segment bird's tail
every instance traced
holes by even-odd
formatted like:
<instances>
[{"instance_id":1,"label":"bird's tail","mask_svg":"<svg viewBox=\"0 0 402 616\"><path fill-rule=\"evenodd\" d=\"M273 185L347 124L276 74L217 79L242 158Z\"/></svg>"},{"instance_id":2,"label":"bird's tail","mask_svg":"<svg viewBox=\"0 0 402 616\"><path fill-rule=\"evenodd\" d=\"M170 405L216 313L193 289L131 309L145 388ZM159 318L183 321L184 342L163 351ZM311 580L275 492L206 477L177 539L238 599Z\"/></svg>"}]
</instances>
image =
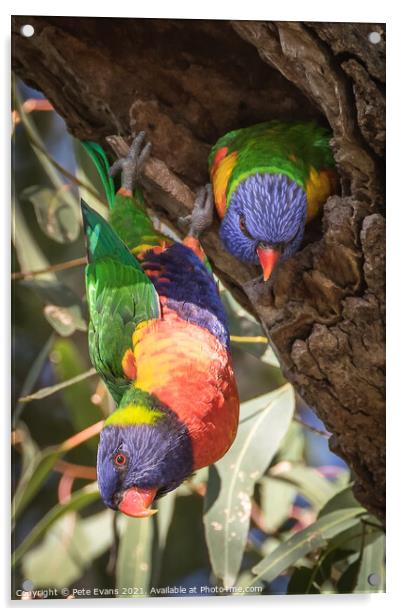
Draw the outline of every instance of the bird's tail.
<instances>
[{"instance_id":1,"label":"bird's tail","mask_svg":"<svg viewBox=\"0 0 402 616\"><path fill-rule=\"evenodd\" d=\"M147 250L160 246L164 248L173 242L168 237L156 231L146 209L143 193L139 187L134 188L132 195L123 189L115 191L114 181L109 174L110 166L106 154L99 144L89 141L83 141L83 145L94 163L102 181L110 209L109 220L111 226L124 243L134 255L138 255Z\"/></svg>"},{"instance_id":2,"label":"bird's tail","mask_svg":"<svg viewBox=\"0 0 402 616\"><path fill-rule=\"evenodd\" d=\"M103 185L109 206L111 208L113 207L115 192L114 180L109 174L110 165L106 155L102 147L93 141L85 140L81 142L90 157L98 172Z\"/></svg>"},{"instance_id":3,"label":"bird's tail","mask_svg":"<svg viewBox=\"0 0 402 616\"><path fill-rule=\"evenodd\" d=\"M84 225L84 232L86 240L87 254L89 263L96 263L107 258L112 259L116 262L122 265L128 265L143 270L134 255L130 252L125 244L120 238L107 221L94 210L87 205L85 201L81 200L81 206Z\"/></svg>"}]
</instances>

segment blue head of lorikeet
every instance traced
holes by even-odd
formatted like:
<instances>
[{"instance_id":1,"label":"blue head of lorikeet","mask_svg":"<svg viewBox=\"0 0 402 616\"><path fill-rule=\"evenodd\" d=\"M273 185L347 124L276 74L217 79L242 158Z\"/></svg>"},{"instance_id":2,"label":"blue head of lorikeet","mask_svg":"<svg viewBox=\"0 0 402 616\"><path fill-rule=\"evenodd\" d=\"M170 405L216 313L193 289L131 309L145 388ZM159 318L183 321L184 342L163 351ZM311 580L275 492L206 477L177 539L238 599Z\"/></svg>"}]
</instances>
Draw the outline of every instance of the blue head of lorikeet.
<instances>
[{"instance_id":1,"label":"blue head of lorikeet","mask_svg":"<svg viewBox=\"0 0 402 616\"><path fill-rule=\"evenodd\" d=\"M191 442L187 428L169 409L165 407L152 396L133 389L123 398L121 408L142 409L144 423L133 425L121 423L118 413L109 417L101 434L98 450L97 466L98 483L101 496L106 505L129 515L135 510L135 517L145 517L157 510L150 509L152 502L178 486L192 473L193 465Z\"/></svg>"},{"instance_id":2,"label":"blue head of lorikeet","mask_svg":"<svg viewBox=\"0 0 402 616\"><path fill-rule=\"evenodd\" d=\"M243 261L257 264L260 263L267 278L276 263L291 256L298 250L303 237L306 218L307 205L306 194L297 184L285 176L276 174L257 174L251 176L240 183L232 196L230 205L221 224L220 235L223 242L233 255Z\"/></svg>"}]
</instances>

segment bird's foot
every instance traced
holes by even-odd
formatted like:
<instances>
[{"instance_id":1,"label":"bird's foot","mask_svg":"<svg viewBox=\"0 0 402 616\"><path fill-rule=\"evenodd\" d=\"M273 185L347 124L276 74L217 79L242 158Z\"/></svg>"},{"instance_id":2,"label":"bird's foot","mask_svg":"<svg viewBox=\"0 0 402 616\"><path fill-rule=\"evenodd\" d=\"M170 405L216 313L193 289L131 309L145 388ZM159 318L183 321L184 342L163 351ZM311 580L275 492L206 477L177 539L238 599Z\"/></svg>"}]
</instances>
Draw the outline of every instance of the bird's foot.
<instances>
[{"instance_id":1,"label":"bird's foot","mask_svg":"<svg viewBox=\"0 0 402 616\"><path fill-rule=\"evenodd\" d=\"M145 132L142 131L135 135L132 144L126 157L120 158L114 162L109 171L109 176L115 176L120 170L122 174L121 187L126 191L131 192L135 183L139 178L144 165L149 157L152 145L148 141L144 146Z\"/></svg>"},{"instance_id":2,"label":"bird's foot","mask_svg":"<svg viewBox=\"0 0 402 616\"><path fill-rule=\"evenodd\" d=\"M179 219L179 222L189 225L188 235L193 237L198 238L202 232L208 228L212 224L214 208L214 201L212 192L212 188L210 184L206 184L205 186L201 187L197 190L192 213Z\"/></svg>"}]
</instances>

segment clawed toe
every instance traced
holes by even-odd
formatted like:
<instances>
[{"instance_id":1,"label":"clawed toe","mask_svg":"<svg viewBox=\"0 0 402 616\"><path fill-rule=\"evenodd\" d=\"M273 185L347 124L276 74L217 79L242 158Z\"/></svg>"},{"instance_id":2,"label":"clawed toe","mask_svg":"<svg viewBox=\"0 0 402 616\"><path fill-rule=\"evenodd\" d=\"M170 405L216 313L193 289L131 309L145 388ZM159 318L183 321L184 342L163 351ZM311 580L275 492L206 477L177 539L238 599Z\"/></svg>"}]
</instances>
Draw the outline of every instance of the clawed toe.
<instances>
[{"instance_id":1,"label":"clawed toe","mask_svg":"<svg viewBox=\"0 0 402 616\"><path fill-rule=\"evenodd\" d=\"M149 157L152 146L153 145L149 142L144 145L143 144L145 137L145 132L141 131L135 136L131 145L127 156L119 159L110 167L109 174L113 176L120 171L122 172L122 180L121 184L124 189L128 191L132 190L134 184L138 179L145 163Z\"/></svg>"},{"instance_id":2,"label":"clawed toe","mask_svg":"<svg viewBox=\"0 0 402 616\"><path fill-rule=\"evenodd\" d=\"M213 218L214 204L211 185L208 184L199 188L196 193L192 214L188 216L182 217L181 221L190 223L189 232L190 236L197 237L206 229L211 225Z\"/></svg>"}]
</instances>

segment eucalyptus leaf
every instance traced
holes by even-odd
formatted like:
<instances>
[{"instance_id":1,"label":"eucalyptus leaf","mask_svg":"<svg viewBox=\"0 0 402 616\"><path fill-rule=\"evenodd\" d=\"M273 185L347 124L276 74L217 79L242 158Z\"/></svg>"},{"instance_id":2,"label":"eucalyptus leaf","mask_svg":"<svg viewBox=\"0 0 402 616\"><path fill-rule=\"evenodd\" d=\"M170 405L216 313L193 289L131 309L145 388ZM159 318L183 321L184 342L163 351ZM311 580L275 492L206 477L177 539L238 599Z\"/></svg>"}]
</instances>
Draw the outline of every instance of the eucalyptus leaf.
<instances>
[{"instance_id":1,"label":"eucalyptus leaf","mask_svg":"<svg viewBox=\"0 0 402 616\"><path fill-rule=\"evenodd\" d=\"M319 513L318 517L322 517L332 512L337 511L341 509L348 508L359 507L360 503L356 499L353 493L352 486L350 485L345 488L333 496L322 508Z\"/></svg>"},{"instance_id":2,"label":"eucalyptus leaf","mask_svg":"<svg viewBox=\"0 0 402 616\"><path fill-rule=\"evenodd\" d=\"M39 353L32 364L25 379L20 393L20 397L15 407L13 422L15 427L18 423L25 405L24 399L29 396L38 378L49 355L51 349L54 343L55 336L53 332Z\"/></svg>"},{"instance_id":3,"label":"eucalyptus leaf","mask_svg":"<svg viewBox=\"0 0 402 616\"><path fill-rule=\"evenodd\" d=\"M40 544L29 551L22 560L22 569L24 577L32 581L35 588L56 587L54 588L67 587L81 577L90 564L109 548L113 540L112 525L113 512L109 509L83 519L76 512L70 512L58 519L48 531Z\"/></svg>"},{"instance_id":4,"label":"eucalyptus leaf","mask_svg":"<svg viewBox=\"0 0 402 616\"><path fill-rule=\"evenodd\" d=\"M246 337L260 337L264 338L265 334L261 326L252 315L242 308L239 304L227 290L221 291L221 298L224 305L229 324L229 328L231 335ZM232 341L232 345L259 358L264 354L267 348L267 342L255 343L249 343Z\"/></svg>"},{"instance_id":5,"label":"eucalyptus leaf","mask_svg":"<svg viewBox=\"0 0 402 616\"><path fill-rule=\"evenodd\" d=\"M60 449L56 447L49 447L42 450L36 449L32 449L29 460L24 464L22 474L12 502L12 517L15 521L21 513L38 492L46 478L52 470L56 461L61 455Z\"/></svg>"},{"instance_id":6,"label":"eucalyptus leaf","mask_svg":"<svg viewBox=\"0 0 402 616\"><path fill-rule=\"evenodd\" d=\"M337 592L343 594L352 593L355 587L357 582L357 578L360 566L360 560L356 554L354 559L342 574L337 583Z\"/></svg>"},{"instance_id":7,"label":"eucalyptus leaf","mask_svg":"<svg viewBox=\"0 0 402 616\"><path fill-rule=\"evenodd\" d=\"M58 379L61 383L70 381L70 386L61 390L61 394L64 402L68 409L74 429L79 432L102 419L102 415L100 407L92 403L91 398L92 394L92 390L87 379L83 380L81 378L77 381L77 376L81 377L86 367L79 350L75 344L71 339L64 338L57 340L53 348L52 357L54 370ZM84 444L93 451L97 448L98 441L98 437L93 437ZM91 369L89 372L94 373Z\"/></svg>"},{"instance_id":8,"label":"eucalyptus leaf","mask_svg":"<svg viewBox=\"0 0 402 616\"><path fill-rule=\"evenodd\" d=\"M355 588L355 592L385 592L385 534L381 533L371 542L365 544L361 560Z\"/></svg>"},{"instance_id":9,"label":"eucalyptus leaf","mask_svg":"<svg viewBox=\"0 0 402 616\"><path fill-rule=\"evenodd\" d=\"M64 284L55 279L51 280L44 280L37 279L33 280L23 280L20 284L31 289L41 298L44 303L44 316L59 335L66 337L71 335L75 330L86 331L87 325L83 315L84 310L82 302L74 292Z\"/></svg>"},{"instance_id":10,"label":"eucalyptus leaf","mask_svg":"<svg viewBox=\"0 0 402 616\"><path fill-rule=\"evenodd\" d=\"M225 587L232 586L238 574L247 539L251 509L251 498L256 483L269 465L281 441L289 426L294 410L294 394L291 385L287 385L270 393L242 404L238 434L234 443L223 459L210 468L205 504L204 522L207 542L212 567L216 576L223 581Z\"/></svg>"},{"instance_id":11,"label":"eucalyptus leaf","mask_svg":"<svg viewBox=\"0 0 402 616\"><path fill-rule=\"evenodd\" d=\"M73 242L77 239L80 232L81 225L80 218L80 212L77 204L73 206L70 199L65 198L66 194L69 190L69 185L63 185L57 189L34 185L24 189L20 196L23 199L29 200L33 205L38 223L42 231L53 240L61 244Z\"/></svg>"},{"instance_id":12,"label":"eucalyptus leaf","mask_svg":"<svg viewBox=\"0 0 402 616\"><path fill-rule=\"evenodd\" d=\"M320 588L316 583L311 581L312 575L312 570L307 567L300 567L295 570L289 581L287 592L288 595L299 594L320 594Z\"/></svg>"},{"instance_id":13,"label":"eucalyptus leaf","mask_svg":"<svg viewBox=\"0 0 402 616\"><path fill-rule=\"evenodd\" d=\"M304 458L305 440L302 428L301 428L300 424L293 420L283 440L282 441L276 456L276 461L286 461L291 463L304 462Z\"/></svg>"},{"instance_id":14,"label":"eucalyptus leaf","mask_svg":"<svg viewBox=\"0 0 402 616\"><path fill-rule=\"evenodd\" d=\"M97 374L96 370L93 368L72 378L52 386L46 387L24 397L19 398L19 402L28 402L34 400L42 399L50 396L64 389L89 378Z\"/></svg>"},{"instance_id":15,"label":"eucalyptus leaf","mask_svg":"<svg viewBox=\"0 0 402 616\"><path fill-rule=\"evenodd\" d=\"M325 545L327 541L339 533L354 525L358 524L360 515L366 511L361 507L353 507L332 512L320 518L314 523L305 529L292 535L288 540L284 542L272 553L257 564L252 570L256 575L253 582L258 582L261 578L267 582L271 582L279 575L290 566L296 563L300 558L313 551Z\"/></svg>"},{"instance_id":16,"label":"eucalyptus leaf","mask_svg":"<svg viewBox=\"0 0 402 616\"><path fill-rule=\"evenodd\" d=\"M262 477L260 481L261 491L261 506L264 516L267 532L275 532L289 517L292 505L297 495L297 490L291 483L287 483L282 481L278 481L274 478L268 477Z\"/></svg>"},{"instance_id":17,"label":"eucalyptus leaf","mask_svg":"<svg viewBox=\"0 0 402 616\"><path fill-rule=\"evenodd\" d=\"M14 195L13 199L12 234L12 240L16 251L19 264L22 271L41 270L46 269L50 264L39 247L32 234L27 224L18 200ZM56 280L55 274L51 272L44 272L37 277L43 280Z\"/></svg>"},{"instance_id":18,"label":"eucalyptus leaf","mask_svg":"<svg viewBox=\"0 0 402 616\"><path fill-rule=\"evenodd\" d=\"M283 468L275 472L273 479L289 483L298 489L298 490L312 505L316 509L321 509L336 493L339 490L337 485L325 478L314 468L298 464L294 464L288 466L284 465Z\"/></svg>"},{"instance_id":19,"label":"eucalyptus leaf","mask_svg":"<svg viewBox=\"0 0 402 616\"><path fill-rule=\"evenodd\" d=\"M119 547L117 561L116 582L120 597L128 598L143 597L149 593L152 570L152 550L154 531L153 520L151 517L141 518L130 518L126 516L122 522L122 531L119 543Z\"/></svg>"},{"instance_id":20,"label":"eucalyptus leaf","mask_svg":"<svg viewBox=\"0 0 402 616\"><path fill-rule=\"evenodd\" d=\"M48 530L56 521L69 512L74 511L78 511L99 499L99 494L96 482L94 482L77 491L73 492L69 501L62 504L59 503L52 508L48 512L37 524L28 535L21 543L14 552L12 558L12 567L15 567L21 560L30 548L39 540L43 537Z\"/></svg>"},{"instance_id":21,"label":"eucalyptus leaf","mask_svg":"<svg viewBox=\"0 0 402 616\"><path fill-rule=\"evenodd\" d=\"M157 586L162 565L163 555L169 530L173 517L176 502L177 490L170 492L156 502L158 512L153 521L154 525L153 527L154 531L153 538L152 553L151 557L152 567L150 582L151 586Z\"/></svg>"},{"instance_id":22,"label":"eucalyptus leaf","mask_svg":"<svg viewBox=\"0 0 402 616\"><path fill-rule=\"evenodd\" d=\"M16 106L28 138L31 143L32 149L37 157L40 164L43 170L56 190L62 190L65 185L60 176L60 172L56 168L47 151L46 147L41 138L31 114L26 114L21 103L20 96L16 88L15 97ZM65 194L65 198L69 203L72 208L76 207L79 212L79 205L77 200L69 190ZM68 135L67 135L67 140L72 138Z\"/></svg>"}]
</instances>

